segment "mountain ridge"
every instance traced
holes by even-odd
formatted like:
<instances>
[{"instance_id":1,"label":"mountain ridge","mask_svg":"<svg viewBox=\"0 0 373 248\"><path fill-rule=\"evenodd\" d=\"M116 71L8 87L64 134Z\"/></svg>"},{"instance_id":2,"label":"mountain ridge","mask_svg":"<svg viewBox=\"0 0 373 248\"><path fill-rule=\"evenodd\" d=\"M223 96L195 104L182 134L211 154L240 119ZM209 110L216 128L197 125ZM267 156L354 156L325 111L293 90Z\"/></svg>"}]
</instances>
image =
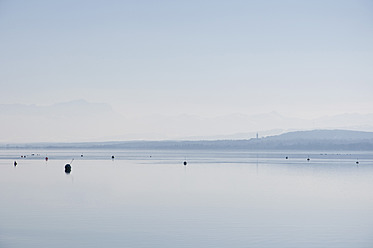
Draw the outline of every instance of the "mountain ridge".
<instances>
[{"instance_id":1,"label":"mountain ridge","mask_svg":"<svg viewBox=\"0 0 373 248\"><path fill-rule=\"evenodd\" d=\"M296 130L335 129L365 131L373 132L373 114L365 114L349 113L310 119L283 115L275 111L264 113L233 113L214 116L183 113L166 115L157 113L149 114L138 113L137 115L128 115L125 110L112 108L110 104L104 103L93 103L83 100L76 100L48 105L0 104L0 130L7 130L0 135L0 142L22 143L41 142L71 142L88 141L86 142L113 140L117 141L126 140L208 140L225 139L245 139L254 138L258 132L260 137Z\"/></svg>"}]
</instances>

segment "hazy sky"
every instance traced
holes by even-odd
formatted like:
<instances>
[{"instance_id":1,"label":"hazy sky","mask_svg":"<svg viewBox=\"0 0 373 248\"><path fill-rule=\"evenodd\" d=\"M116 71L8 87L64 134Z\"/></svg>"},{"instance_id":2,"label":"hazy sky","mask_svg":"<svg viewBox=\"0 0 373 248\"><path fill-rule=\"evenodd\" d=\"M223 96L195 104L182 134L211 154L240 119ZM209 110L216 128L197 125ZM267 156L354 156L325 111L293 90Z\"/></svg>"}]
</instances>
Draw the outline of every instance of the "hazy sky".
<instances>
[{"instance_id":1,"label":"hazy sky","mask_svg":"<svg viewBox=\"0 0 373 248\"><path fill-rule=\"evenodd\" d=\"M19 103L45 105L78 99L109 104L116 110L128 116L148 113L216 115L234 113L248 114L275 111L292 116L315 116L348 112L369 113L373 107L373 2L368 0L302 1L218 1L94 1L0 0L0 104Z\"/></svg>"}]
</instances>

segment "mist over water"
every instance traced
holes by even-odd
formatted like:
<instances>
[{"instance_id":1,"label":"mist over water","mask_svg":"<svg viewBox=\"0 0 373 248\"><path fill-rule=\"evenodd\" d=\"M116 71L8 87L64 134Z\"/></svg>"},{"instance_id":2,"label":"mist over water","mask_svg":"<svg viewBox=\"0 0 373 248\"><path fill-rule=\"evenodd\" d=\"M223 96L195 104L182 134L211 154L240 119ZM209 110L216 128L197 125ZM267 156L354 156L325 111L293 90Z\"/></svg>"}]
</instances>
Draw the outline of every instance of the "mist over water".
<instances>
[{"instance_id":1,"label":"mist over water","mask_svg":"<svg viewBox=\"0 0 373 248\"><path fill-rule=\"evenodd\" d=\"M284 152L204 151L147 151L53 150L37 152L14 150L2 150L0 156L0 191L2 207L0 214L0 247L12 248L27 247L247 247L371 247L373 243L373 214L373 197L371 193L373 186L373 154L364 152L322 153ZM73 159L71 174L64 173L64 165ZM21 154L27 155L26 159L20 159ZM48 162L44 160L45 153L49 158ZM14 160L18 162L17 166L12 165ZM186 159L188 166L182 165ZM355 163L358 157L359 164Z\"/></svg>"}]
</instances>

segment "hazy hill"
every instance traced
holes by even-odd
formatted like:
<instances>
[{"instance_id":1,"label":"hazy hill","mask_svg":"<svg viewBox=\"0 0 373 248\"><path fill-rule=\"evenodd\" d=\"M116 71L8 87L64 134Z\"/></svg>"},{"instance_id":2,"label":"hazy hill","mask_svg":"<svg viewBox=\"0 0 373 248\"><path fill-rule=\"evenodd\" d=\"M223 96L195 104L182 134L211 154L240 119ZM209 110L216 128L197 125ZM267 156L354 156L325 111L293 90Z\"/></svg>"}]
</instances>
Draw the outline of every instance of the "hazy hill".
<instances>
[{"instance_id":1,"label":"hazy hill","mask_svg":"<svg viewBox=\"0 0 373 248\"><path fill-rule=\"evenodd\" d=\"M350 130L312 130L310 131L300 131L290 132L279 135L266 137L265 140L280 140L284 141L295 140L317 140L334 141L338 140L341 141L345 140L346 141L350 141L354 140L356 141L369 140L373 140L373 132L354 131Z\"/></svg>"},{"instance_id":2,"label":"hazy hill","mask_svg":"<svg viewBox=\"0 0 373 248\"><path fill-rule=\"evenodd\" d=\"M368 132L345 130L313 130L311 131L303 131L291 132L275 136L268 137L258 140L250 140L260 149L299 149L322 150L369 150L373 150L373 132Z\"/></svg>"}]
</instances>

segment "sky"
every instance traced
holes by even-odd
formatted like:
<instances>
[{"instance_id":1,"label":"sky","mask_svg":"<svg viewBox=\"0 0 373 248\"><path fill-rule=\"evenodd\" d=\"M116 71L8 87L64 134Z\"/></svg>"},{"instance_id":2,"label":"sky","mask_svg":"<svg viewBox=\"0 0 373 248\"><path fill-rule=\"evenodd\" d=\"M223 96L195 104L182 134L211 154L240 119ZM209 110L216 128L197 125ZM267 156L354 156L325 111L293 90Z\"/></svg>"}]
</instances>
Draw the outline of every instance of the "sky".
<instances>
[{"instance_id":1,"label":"sky","mask_svg":"<svg viewBox=\"0 0 373 248\"><path fill-rule=\"evenodd\" d=\"M249 115L275 111L288 116L307 118L346 113L373 113L373 2L368 0L264 1L206 1L94 1L0 0L0 104L34 104L42 106L81 99L94 103L106 103L119 113L127 117L144 116L153 114L172 115L188 114L202 116L216 116L240 113Z\"/></svg>"}]
</instances>

